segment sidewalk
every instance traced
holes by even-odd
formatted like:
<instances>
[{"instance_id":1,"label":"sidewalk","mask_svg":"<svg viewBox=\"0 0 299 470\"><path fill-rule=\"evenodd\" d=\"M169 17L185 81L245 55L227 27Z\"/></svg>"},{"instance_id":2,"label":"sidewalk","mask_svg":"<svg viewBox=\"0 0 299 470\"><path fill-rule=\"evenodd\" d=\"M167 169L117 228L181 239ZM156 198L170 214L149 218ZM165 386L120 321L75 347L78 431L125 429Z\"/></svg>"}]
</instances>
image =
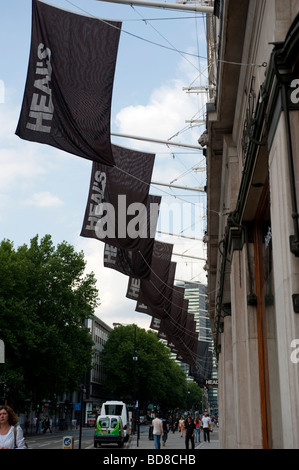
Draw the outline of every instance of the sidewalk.
<instances>
[{"instance_id":1,"label":"sidewalk","mask_svg":"<svg viewBox=\"0 0 299 470\"><path fill-rule=\"evenodd\" d=\"M154 441L149 439L149 430L148 426L140 425L140 437L137 444L137 432L135 435L131 435L130 439L126 448L129 449L148 449L155 450ZM185 436L181 437L179 432L177 430L175 433L169 432L165 447L163 444L161 438L161 451L165 450L166 451L171 449L174 450L186 450L185 445ZM210 435L210 443L204 442L203 437L203 432L200 433L201 442L195 444L195 450L208 449L219 449L219 439L218 428L215 428L213 432ZM189 441L189 450L191 450L191 445Z\"/></svg>"}]
</instances>

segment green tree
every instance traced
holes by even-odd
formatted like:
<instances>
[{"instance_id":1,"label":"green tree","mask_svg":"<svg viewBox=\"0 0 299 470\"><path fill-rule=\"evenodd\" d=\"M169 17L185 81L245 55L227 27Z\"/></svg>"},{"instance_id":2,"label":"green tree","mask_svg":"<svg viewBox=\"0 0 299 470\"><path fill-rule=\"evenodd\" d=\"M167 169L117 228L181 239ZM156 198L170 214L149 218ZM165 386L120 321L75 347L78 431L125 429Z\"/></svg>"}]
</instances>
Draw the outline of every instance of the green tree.
<instances>
[{"instance_id":1,"label":"green tree","mask_svg":"<svg viewBox=\"0 0 299 470\"><path fill-rule=\"evenodd\" d=\"M179 365L171 359L169 349L162 344L158 339L156 333L151 330L147 331L134 325L130 325L124 326L120 325L111 332L107 341L104 347L103 356L103 362L107 379L106 384L106 391L115 398L122 399L128 401L134 400L135 390L136 392L136 397L142 405L152 402L156 402L163 408L173 408L181 406L185 402L186 386L185 377ZM134 342L136 332L136 349L138 360L133 361L135 341Z\"/></svg>"},{"instance_id":2,"label":"green tree","mask_svg":"<svg viewBox=\"0 0 299 470\"><path fill-rule=\"evenodd\" d=\"M197 411L201 410L202 404L202 390L197 383L192 381L188 383L187 387L186 408L187 410L192 411Z\"/></svg>"},{"instance_id":3,"label":"green tree","mask_svg":"<svg viewBox=\"0 0 299 470\"><path fill-rule=\"evenodd\" d=\"M74 390L82 380L82 376L90 367L92 359L92 341L84 322L93 313L98 301L98 292L95 286L96 281L93 273L85 274L86 263L82 252L77 253L71 245L63 241L55 248L49 234L39 240L37 236L30 241L30 246L24 245L15 250L11 241L3 240L0 245L0 337L5 343L5 351L6 363L1 365L0 394L5 396L16 408L20 399L29 399L39 401L43 399L52 399L57 394Z\"/></svg>"}]
</instances>

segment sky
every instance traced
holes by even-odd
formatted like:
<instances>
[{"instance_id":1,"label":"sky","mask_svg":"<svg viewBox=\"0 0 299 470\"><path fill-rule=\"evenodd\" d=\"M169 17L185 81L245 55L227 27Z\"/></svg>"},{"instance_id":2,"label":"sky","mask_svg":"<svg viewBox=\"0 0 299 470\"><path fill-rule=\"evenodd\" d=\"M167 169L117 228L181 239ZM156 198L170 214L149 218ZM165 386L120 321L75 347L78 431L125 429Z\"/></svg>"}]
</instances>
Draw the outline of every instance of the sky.
<instances>
[{"instance_id":1,"label":"sky","mask_svg":"<svg viewBox=\"0 0 299 470\"><path fill-rule=\"evenodd\" d=\"M172 261L176 261L176 280L206 283L206 273L203 268L207 254L202 240L206 226L205 210L206 196L204 192L192 190L206 185L205 158L201 150L115 136L113 134L127 135L198 146L198 139L204 130L206 96L202 93L189 93L183 88L207 85L205 23L203 14L191 12L115 4L94 0L48 0L48 4L81 14L122 21L122 25L114 81L111 114L111 143L129 148L156 154L152 182L191 188L190 190L152 184L149 193L162 196L156 239L174 245ZM31 0L7 0L1 2L0 30L0 238L12 240L15 248L28 243L37 235L41 238L50 233L55 246L65 240L74 246L76 251L83 251L87 264L86 271L95 273L101 303L95 313L112 328L113 323L136 324L144 328L149 328L151 317L135 311L135 302L126 298L128 277L103 266L103 242L80 236L88 194L92 162L45 145L21 140L15 133L21 108L27 72L31 35Z\"/></svg>"}]
</instances>

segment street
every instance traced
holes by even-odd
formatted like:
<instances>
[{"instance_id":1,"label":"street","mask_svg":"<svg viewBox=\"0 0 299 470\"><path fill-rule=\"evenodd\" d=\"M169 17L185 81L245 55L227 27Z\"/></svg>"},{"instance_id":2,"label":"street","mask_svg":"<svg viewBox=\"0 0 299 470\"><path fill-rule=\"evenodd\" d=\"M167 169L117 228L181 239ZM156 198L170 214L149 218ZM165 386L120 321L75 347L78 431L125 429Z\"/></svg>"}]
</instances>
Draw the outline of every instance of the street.
<instances>
[{"instance_id":1,"label":"street","mask_svg":"<svg viewBox=\"0 0 299 470\"><path fill-rule=\"evenodd\" d=\"M66 437L73 437L74 449L79 449L79 429L75 430L65 431L57 431L52 433L40 434L38 435L34 434L26 436L26 440L30 449L39 449L54 450L63 449L63 439ZM129 441L124 443L122 450L154 450L154 441L149 439L149 425L141 425L139 437L137 440L137 434L130 436ZM81 449L90 449L107 451L117 449L119 448L114 444L103 445L99 448L94 448L94 444L93 440L94 430L93 428L82 428ZM177 430L174 434L169 432L166 448L161 445L161 450L185 450L185 439L180 439L180 435ZM218 430L217 427L211 435L211 443L207 443L203 442L203 435L201 432L201 443L196 445L196 449L215 449L219 448L218 434Z\"/></svg>"},{"instance_id":2,"label":"street","mask_svg":"<svg viewBox=\"0 0 299 470\"><path fill-rule=\"evenodd\" d=\"M73 449L79 449L79 429L76 430L56 431L52 433L47 432L46 434L30 434L26 436L26 440L28 445L30 449L54 449L52 450L65 448L63 442L64 437L73 437ZM81 449L95 449L94 446L93 435L94 437L94 428L82 428L81 445ZM114 444L108 444L104 445L97 449L117 449L118 447ZM123 447L124 449L128 447L128 442L125 442ZM148 433L148 426L147 431Z\"/></svg>"},{"instance_id":3,"label":"street","mask_svg":"<svg viewBox=\"0 0 299 470\"><path fill-rule=\"evenodd\" d=\"M26 436L26 440L30 449L63 449L63 438L69 436L74 439L74 449L79 449L79 429L75 430L71 430L61 431L50 433L49 434L48 430L46 434L34 434ZM93 448L93 442L94 428L83 428L82 431L81 445L81 449L86 449Z\"/></svg>"}]
</instances>

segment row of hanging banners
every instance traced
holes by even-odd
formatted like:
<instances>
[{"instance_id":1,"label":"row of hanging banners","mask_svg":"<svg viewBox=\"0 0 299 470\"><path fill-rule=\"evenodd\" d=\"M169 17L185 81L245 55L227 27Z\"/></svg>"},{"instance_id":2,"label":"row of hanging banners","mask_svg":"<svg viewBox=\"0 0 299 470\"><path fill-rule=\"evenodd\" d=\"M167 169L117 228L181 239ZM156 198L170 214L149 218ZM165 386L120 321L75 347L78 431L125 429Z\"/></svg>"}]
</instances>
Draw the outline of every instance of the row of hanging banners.
<instances>
[{"instance_id":1,"label":"row of hanging banners","mask_svg":"<svg viewBox=\"0 0 299 470\"><path fill-rule=\"evenodd\" d=\"M151 328L157 331L160 338L166 339L171 350L176 353L178 359L190 365L192 375L200 383L209 378L211 369L211 355L206 342L199 342L193 315L188 313L188 301L184 297L184 289L174 285L176 263L171 261L173 245L155 240L161 197L149 194L155 155L120 147L111 143L110 126L112 92L121 26L121 22L95 18L73 13L36 0L32 0L32 25L30 57L23 101L16 133L22 139L49 145L75 155L93 161L88 198L82 227L81 236L96 239L104 243L104 266L122 273L128 277L127 297L136 301L136 311L152 316Z\"/></svg>"}]
</instances>

